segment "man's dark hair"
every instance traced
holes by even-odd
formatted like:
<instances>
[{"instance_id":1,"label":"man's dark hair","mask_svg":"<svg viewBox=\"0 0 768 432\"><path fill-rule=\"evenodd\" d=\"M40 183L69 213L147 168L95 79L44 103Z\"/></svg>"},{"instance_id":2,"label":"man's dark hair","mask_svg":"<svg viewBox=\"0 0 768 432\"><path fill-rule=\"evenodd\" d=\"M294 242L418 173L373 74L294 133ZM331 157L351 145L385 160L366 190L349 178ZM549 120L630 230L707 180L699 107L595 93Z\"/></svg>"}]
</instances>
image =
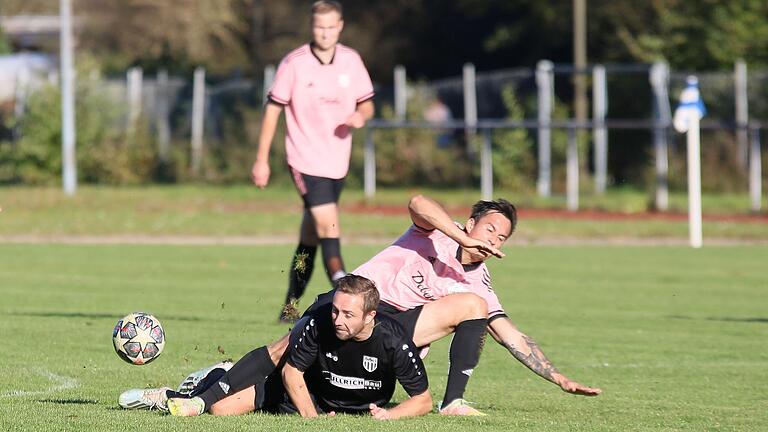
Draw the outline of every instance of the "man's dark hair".
<instances>
[{"instance_id":1,"label":"man's dark hair","mask_svg":"<svg viewBox=\"0 0 768 432\"><path fill-rule=\"evenodd\" d=\"M343 13L342 6L339 2L331 0L321 0L314 3L311 10L312 14L322 14L330 12L337 12L343 20Z\"/></svg>"},{"instance_id":2,"label":"man's dark hair","mask_svg":"<svg viewBox=\"0 0 768 432\"><path fill-rule=\"evenodd\" d=\"M490 213L500 213L506 217L511 223L510 236L514 231L517 224L517 214L515 206L507 200L501 198L494 201L488 201L482 200L473 205L470 218L474 219L476 223L484 216Z\"/></svg>"},{"instance_id":3,"label":"man's dark hair","mask_svg":"<svg viewBox=\"0 0 768 432\"><path fill-rule=\"evenodd\" d=\"M337 292L341 292L353 295L362 295L364 300L363 305L363 312L366 314L377 309L380 298L379 293L373 281L361 276L350 274L347 275L335 281L334 286Z\"/></svg>"}]
</instances>

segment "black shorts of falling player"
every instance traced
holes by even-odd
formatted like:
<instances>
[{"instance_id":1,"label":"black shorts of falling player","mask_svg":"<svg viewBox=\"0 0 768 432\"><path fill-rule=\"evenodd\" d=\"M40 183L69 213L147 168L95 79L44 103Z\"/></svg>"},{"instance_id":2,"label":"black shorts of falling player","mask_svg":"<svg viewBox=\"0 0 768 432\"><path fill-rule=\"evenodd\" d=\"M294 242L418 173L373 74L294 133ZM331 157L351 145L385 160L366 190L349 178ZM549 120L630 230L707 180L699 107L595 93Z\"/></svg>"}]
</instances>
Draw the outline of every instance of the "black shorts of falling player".
<instances>
[{"instance_id":1,"label":"black shorts of falling player","mask_svg":"<svg viewBox=\"0 0 768 432\"><path fill-rule=\"evenodd\" d=\"M304 218L309 217L311 208L327 204L338 204L339 199L343 188L345 179L334 179L309 175L300 172L291 167L290 168L294 184L304 203ZM314 262L318 244L311 244L305 239L301 238L291 261L289 269L289 285L285 301L286 306L301 298L308 284L314 269ZM324 267L328 278L332 282L346 274L340 250L340 242L338 238L318 238L322 251ZM285 306L280 318L284 321L290 321L290 314L286 314ZM314 226L313 221L306 221L302 223L310 223Z\"/></svg>"},{"instance_id":2,"label":"black shorts of falling player","mask_svg":"<svg viewBox=\"0 0 768 432\"><path fill-rule=\"evenodd\" d=\"M257 410L273 413L297 413L296 408L284 388L281 374L282 366L286 363L303 372L309 393L318 413L368 413L371 402L382 407L389 402L394 392L396 380L400 383L409 396L415 396L428 391L428 378L423 364L413 343L399 323L385 316L377 315L372 335L364 341L340 340L336 336L331 314L332 304L326 301L307 311L291 330L288 347L281 363L264 379L253 379L265 370L258 365L265 362L255 353L266 348L257 349L245 356L227 373L223 373L223 369L216 370L203 379L189 397L199 396L205 403L207 411L217 401L249 386L256 386L254 405ZM226 395L221 392L222 387L229 390Z\"/></svg>"}]
</instances>

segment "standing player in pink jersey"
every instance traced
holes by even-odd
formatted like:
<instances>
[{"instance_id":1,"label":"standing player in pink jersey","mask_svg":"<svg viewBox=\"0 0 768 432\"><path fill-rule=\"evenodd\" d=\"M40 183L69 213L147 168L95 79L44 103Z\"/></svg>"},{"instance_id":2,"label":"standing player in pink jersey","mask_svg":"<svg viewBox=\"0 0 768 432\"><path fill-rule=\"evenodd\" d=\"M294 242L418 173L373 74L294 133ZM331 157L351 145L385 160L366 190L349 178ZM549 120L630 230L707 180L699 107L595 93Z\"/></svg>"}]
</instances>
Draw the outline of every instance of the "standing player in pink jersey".
<instances>
[{"instance_id":1,"label":"standing player in pink jersey","mask_svg":"<svg viewBox=\"0 0 768 432\"><path fill-rule=\"evenodd\" d=\"M484 261L493 256L501 258L505 255L499 250L514 230L517 221L516 208L506 200L480 201L473 206L471 215L463 227L455 223L438 203L424 196L415 196L408 205L413 225L393 244L352 272L374 281L381 295L378 313L398 321L417 347L424 347L454 332L449 354L450 363L448 380L440 411L443 415L484 415L467 404L463 397L469 379L478 362L486 331L517 360L538 375L569 393L596 397L602 389L585 386L569 379L555 368L533 339L520 331L507 316L492 288L490 276ZM288 340L286 336L271 345L256 349L239 361L220 379L229 392L224 395L216 385L206 397L205 410L218 403L227 406L227 412L240 413L245 409L235 403L239 394L260 383L274 368L288 346ZM332 300L332 292L321 295L305 314L311 312Z\"/></svg>"},{"instance_id":2,"label":"standing player in pink jersey","mask_svg":"<svg viewBox=\"0 0 768 432\"><path fill-rule=\"evenodd\" d=\"M316 1L312 7L312 22L313 41L292 51L282 60L269 93L261 128L257 157L252 169L253 183L260 188L266 187L270 178L269 152L281 111L285 108L287 129L286 144L287 161L296 187L304 203L299 242L289 269L289 287L286 299L286 305L301 297L311 276L318 243L321 247L326 274L332 282L346 274L340 251L340 235L338 202L348 170L351 151L352 129L361 129L374 113L373 97L374 93L370 77L358 53L338 42L344 24L341 5L335 1Z\"/></svg>"}]
</instances>

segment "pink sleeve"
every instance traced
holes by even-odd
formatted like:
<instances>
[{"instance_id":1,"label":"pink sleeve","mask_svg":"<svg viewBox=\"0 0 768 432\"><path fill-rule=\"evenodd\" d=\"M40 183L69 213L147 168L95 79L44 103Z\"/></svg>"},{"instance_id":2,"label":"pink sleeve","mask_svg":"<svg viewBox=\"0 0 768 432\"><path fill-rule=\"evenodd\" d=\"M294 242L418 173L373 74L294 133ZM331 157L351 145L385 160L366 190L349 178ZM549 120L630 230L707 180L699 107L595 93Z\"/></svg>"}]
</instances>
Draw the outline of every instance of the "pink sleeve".
<instances>
[{"instance_id":1,"label":"pink sleeve","mask_svg":"<svg viewBox=\"0 0 768 432\"><path fill-rule=\"evenodd\" d=\"M487 289L489 290L485 290L482 296L486 301L488 306L488 318L492 318L497 315L505 315L505 312L498 298L493 290Z\"/></svg>"},{"instance_id":2,"label":"pink sleeve","mask_svg":"<svg viewBox=\"0 0 768 432\"><path fill-rule=\"evenodd\" d=\"M356 102L359 103L371 99L374 95L374 91L371 79L362 59L358 56L356 56L355 67L354 91L356 96Z\"/></svg>"},{"instance_id":3,"label":"pink sleeve","mask_svg":"<svg viewBox=\"0 0 768 432\"><path fill-rule=\"evenodd\" d=\"M287 60L283 60L280 64L277 70L273 84L268 95L269 99L282 105L286 105L290 103L294 80L293 64Z\"/></svg>"},{"instance_id":4,"label":"pink sleeve","mask_svg":"<svg viewBox=\"0 0 768 432\"><path fill-rule=\"evenodd\" d=\"M488 318L492 318L497 315L505 315L505 312L492 286L490 275L487 268L483 267L482 282L475 284L476 290L481 292L477 293L485 300L488 306Z\"/></svg>"}]
</instances>

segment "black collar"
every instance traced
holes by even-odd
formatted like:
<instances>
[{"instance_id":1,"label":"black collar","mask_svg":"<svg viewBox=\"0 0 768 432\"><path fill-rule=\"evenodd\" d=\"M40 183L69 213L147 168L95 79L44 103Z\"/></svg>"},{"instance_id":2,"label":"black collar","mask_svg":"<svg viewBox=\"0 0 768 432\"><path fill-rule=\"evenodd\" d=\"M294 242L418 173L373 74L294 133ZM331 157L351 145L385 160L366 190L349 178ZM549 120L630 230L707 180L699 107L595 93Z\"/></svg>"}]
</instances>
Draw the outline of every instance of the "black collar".
<instances>
[{"instance_id":1,"label":"black collar","mask_svg":"<svg viewBox=\"0 0 768 432\"><path fill-rule=\"evenodd\" d=\"M461 264L461 257L462 257L461 253L462 249L460 245L457 247L456 258L462 266L465 272L474 270L475 269L479 267L482 262L479 262L467 264Z\"/></svg>"},{"instance_id":2,"label":"black collar","mask_svg":"<svg viewBox=\"0 0 768 432\"><path fill-rule=\"evenodd\" d=\"M338 47L334 47L334 52L329 63L323 63L323 62L317 55L313 49L314 45L315 46L314 42L310 42L309 45L310 51L312 54L318 61L321 65L324 65L333 64L335 58L336 48Z\"/></svg>"}]
</instances>

